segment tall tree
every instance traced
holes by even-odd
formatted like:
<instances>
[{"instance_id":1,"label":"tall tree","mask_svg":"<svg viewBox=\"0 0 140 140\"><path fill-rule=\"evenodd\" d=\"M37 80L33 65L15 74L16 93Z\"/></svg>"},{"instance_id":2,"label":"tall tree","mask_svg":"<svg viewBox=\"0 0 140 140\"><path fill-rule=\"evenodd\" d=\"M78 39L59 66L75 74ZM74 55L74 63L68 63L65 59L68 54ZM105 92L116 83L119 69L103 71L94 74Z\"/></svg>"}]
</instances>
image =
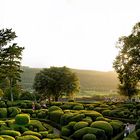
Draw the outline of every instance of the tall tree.
<instances>
[{"instance_id":1,"label":"tall tree","mask_svg":"<svg viewBox=\"0 0 140 140\"><path fill-rule=\"evenodd\" d=\"M11 101L13 101L13 95L12 88L17 85L17 81L20 81L20 75L22 71L20 68L20 65L21 55L24 48L23 47L19 47L16 43L11 43L11 42L16 36L15 32L11 32L13 31L10 29L3 30L5 29L1 30L0 31L0 48L1 46L0 53L0 69L1 79L6 78L9 80L10 89L11 97Z\"/></svg>"},{"instance_id":2,"label":"tall tree","mask_svg":"<svg viewBox=\"0 0 140 140\"><path fill-rule=\"evenodd\" d=\"M79 80L75 73L72 72L69 68L65 67L50 67L52 68L48 68L44 69L37 74L36 74L33 87L34 87L34 89L45 97L46 96L49 98L47 99L54 98L56 102L60 96L61 97L63 95L72 95L77 92L79 92Z\"/></svg>"},{"instance_id":3,"label":"tall tree","mask_svg":"<svg viewBox=\"0 0 140 140\"><path fill-rule=\"evenodd\" d=\"M118 77L120 81L119 87L119 91L121 95L122 94L129 97L130 98L134 95L138 93L139 89L138 88L138 84L140 80L140 23L137 23L133 28L132 33L128 36L124 36L120 38L119 39L116 47L119 49L119 53L115 60L113 64L113 66L118 74Z\"/></svg>"}]
</instances>

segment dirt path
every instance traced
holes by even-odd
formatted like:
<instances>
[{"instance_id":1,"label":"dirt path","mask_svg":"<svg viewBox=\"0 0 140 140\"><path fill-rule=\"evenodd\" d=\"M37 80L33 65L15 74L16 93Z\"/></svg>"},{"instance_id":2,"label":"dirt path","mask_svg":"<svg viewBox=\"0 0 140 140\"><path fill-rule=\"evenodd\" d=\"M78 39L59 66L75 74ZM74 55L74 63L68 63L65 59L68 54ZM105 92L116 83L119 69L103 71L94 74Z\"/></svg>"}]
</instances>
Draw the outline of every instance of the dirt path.
<instances>
[{"instance_id":1,"label":"dirt path","mask_svg":"<svg viewBox=\"0 0 140 140\"><path fill-rule=\"evenodd\" d=\"M135 128L135 124L129 124L130 130L131 133Z\"/></svg>"},{"instance_id":2,"label":"dirt path","mask_svg":"<svg viewBox=\"0 0 140 140\"><path fill-rule=\"evenodd\" d=\"M53 128L54 134L59 134L60 136L60 130L59 130L55 128Z\"/></svg>"}]
</instances>

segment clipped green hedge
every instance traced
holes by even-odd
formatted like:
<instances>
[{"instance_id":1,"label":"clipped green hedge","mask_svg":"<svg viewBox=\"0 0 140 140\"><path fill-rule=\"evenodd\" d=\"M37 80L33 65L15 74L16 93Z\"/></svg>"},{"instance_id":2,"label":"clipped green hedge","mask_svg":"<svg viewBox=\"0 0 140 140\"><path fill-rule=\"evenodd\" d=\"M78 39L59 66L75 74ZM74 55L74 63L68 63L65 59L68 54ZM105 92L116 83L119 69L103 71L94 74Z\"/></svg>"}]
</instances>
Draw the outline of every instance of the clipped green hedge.
<instances>
[{"instance_id":1,"label":"clipped green hedge","mask_svg":"<svg viewBox=\"0 0 140 140\"><path fill-rule=\"evenodd\" d=\"M21 136L20 132L13 130L2 130L1 132L0 130L0 135L7 135L15 137L17 136Z\"/></svg>"},{"instance_id":2,"label":"clipped green hedge","mask_svg":"<svg viewBox=\"0 0 140 140\"><path fill-rule=\"evenodd\" d=\"M64 136L70 136L71 134L71 130L69 129L65 126L61 128L61 135Z\"/></svg>"},{"instance_id":3,"label":"clipped green hedge","mask_svg":"<svg viewBox=\"0 0 140 140\"><path fill-rule=\"evenodd\" d=\"M77 114L73 116L70 118L70 121L78 121L76 122L83 120L85 118L85 114Z\"/></svg>"},{"instance_id":4,"label":"clipped green hedge","mask_svg":"<svg viewBox=\"0 0 140 140\"><path fill-rule=\"evenodd\" d=\"M84 106L82 105L76 105L72 108L75 110L84 110Z\"/></svg>"},{"instance_id":5,"label":"clipped green hedge","mask_svg":"<svg viewBox=\"0 0 140 140\"><path fill-rule=\"evenodd\" d=\"M1 135L1 137L5 140L15 140L15 138L11 136L5 135Z\"/></svg>"},{"instance_id":6,"label":"clipped green hedge","mask_svg":"<svg viewBox=\"0 0 140 140\"><path fill-rule=\"evenodd\" d=\"M82 139L83 140L96 140L96 136L93 134L85 134Z\"/></svg>"},{"instance_id":7,"label":"clipped green hedge","mask_svg":"<svg viewBox=\"0 0 140 140\"><path fill-rule=\"evenodd\" d=\"M32 131L26 131L22 134L25 135L33 135L38 137L41 138L42 136L40 133Z\"/></svg>"},{"instance_id":8,"label":"clipped green hedge","mask_svg":"<svg viewBox=\"0 0 140 140\"><path fill-rule=\"evenodd\" d=\"M14 117L18 114L21 113L21 109L17 107L10 107L6 110L8 110L8 117Z\"/></svg>"},{"instance_id":9,"label":"clipped green hedge","mask_svg":"<svg viewBox=\"0 0 140 140\"><path fill-rule=\"evenodd\" d=\"M103 121L96 121L92 123L91 126L91 127L96 128L103 129L108 137L109 139L113 134L113 129L111 125L112 124L107 123L109 122Z\"/></svg>"},{"instance_id":10,"label":"clipped green hedge","mask_svg":"<svg viewBox=\"0 0 140 140\"><path fill-rule=\"evenodd\" d=\"M27 114L20 114L16 115L15 119L15 123L20 125L24 125L29 123L30 121L30 116Z\"/></svg>"},{"instance_id":11,"label":"clipped green hedge","mask_svg":"<svg viewBox=\"0 0 140 140\"><path fill-rule=\"evenodd\" d=\"M80 121L76 123L73 128L75 129L73 130L77 130L80 129L84 127L87 127L89 124L88 123L83 121Z\"/></svg>"},{"instance_id":12,"label":"clipped green hedge","mask_svg":"<svg viewBox=\"0 0 140 140\"><path fill-rule=\"evenodd\" d=\"M92 122L92 118L90 117L85 117L82 121L88 122L88 124L91 124Z\"/></svg>"},{"instance_id":13,"label":"clipped green hedge","mask_svg":"<svg viewBox=\"0 0 140 140\"><path fill-rule=\"evenodd\" d=\"M48 110L49 113L53 111L58 111L58 110L62 111L62 109L60 107L56 106L51 106Z\"/></svg>"},{"instance_id":14,"label":"clipped green hedge","mask_svg":"<svg viewBox=\"0 0 140 140\"><path fill-rule=\"evenodd\" d=\"M48 131L40 131L39 133L41 134L42 138L46 138L48 134Z\"/></svg>"},{"instance_id":15,"label":"clipped green hedge","mask_svg":"<svg viewBox=\"0 0 140 140\"><path fill-rule=\"evenodd\" d=\"M74 113L66 113L62 115L60 119L60 124L62 125L66 125L73 120L70 119L74 116Z\"/></svg>"},{"instance_id":16,"label":"clipped green hedge","mask_svg":"<svg viewBox=\"0 0 140 140\"><path fill-rule=\"evenodd\" d=\"M7 118L7 108L0 108L0 118Z\"/></svg>"},{"instance_id":17,"label":"clipped green hedge","mask_svg":"<svg viewBox=\"0 0 140 140\"><path fill-rule=\"evenodd\" d=\"M21 136L16 138L16 140L39 140L41 139L37 137L32 135L24 135L26 136Z\"/></svg>"}]
</instances>

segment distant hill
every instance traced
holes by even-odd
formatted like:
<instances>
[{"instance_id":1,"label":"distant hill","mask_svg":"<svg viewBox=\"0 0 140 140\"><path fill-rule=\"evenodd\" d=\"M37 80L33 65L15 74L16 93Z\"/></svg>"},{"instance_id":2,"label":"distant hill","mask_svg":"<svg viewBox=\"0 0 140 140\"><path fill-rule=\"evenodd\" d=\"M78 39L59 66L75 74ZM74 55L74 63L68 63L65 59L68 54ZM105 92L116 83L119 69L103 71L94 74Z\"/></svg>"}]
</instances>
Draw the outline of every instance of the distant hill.
<instances>
[{"instance_id":1,"label":"distant hill","mask_svg":"<svg viewBox=\"0 0 140 140\"><path fill-rule=\"evenodd\" d=\"M98 91L116 91L117 86L118 82L117 76L115 72L104 72L89 70L84 70L72 69L72 71L74 71L76 73L80 80L81 90ZM29 90L33 89L32 88L33 83L35 75L42 69L40 68L34 68L26 67L22 67L23 71L24 71L21 76L22 81L21 83L24 89Z\"/></svg>"}]
</instances>

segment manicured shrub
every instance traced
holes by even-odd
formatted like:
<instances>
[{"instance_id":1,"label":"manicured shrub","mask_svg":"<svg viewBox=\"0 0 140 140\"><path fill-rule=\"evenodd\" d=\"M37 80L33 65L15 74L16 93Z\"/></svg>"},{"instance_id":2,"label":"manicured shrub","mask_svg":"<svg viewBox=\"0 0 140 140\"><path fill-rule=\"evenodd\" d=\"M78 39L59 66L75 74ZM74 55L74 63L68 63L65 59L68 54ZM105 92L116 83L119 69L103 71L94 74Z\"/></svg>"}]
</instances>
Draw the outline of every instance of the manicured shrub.
<instances>
[{"instance_id":1,"label":"manicured shrub","mask_svg":"<svg viewBox=\"0 0 140 140\"><path fill-rule=\"evenodd\" d=\"M47 138L53 139L60 138L60 135L56 134L49 134L48 133Z\"/></svg>"},{"instance_id":2,"label":"manicured shrub","mask_svg":"<svg viewBox=\"0 0 140 140\"><path fill-rule=\"evenodd\" d=\"M35 94L31 93L27 91L23 92L22 92L20 96L20 99L23 100L33 100L31 101L35 100Z\"/></svg>"},{"instance_id":3,"label":"manicured shrub","mask_svg":"<svg viewBox=\"0 0 140 140\"><path fill-rule=\"evenodd\" d=\"M85 114L79 114L75 115L69 119L72 121L78 121L76 122L83 120L81 119L85 118Z\"/></svg>"},{"instance_id":4,"label":"manicured shrub","mask_svg":"<svg viewBox=\"0 0 140 140\"><path fill-rule=\"evenodd\" d=\"M78 139L82 139L82 137L86 134L95 134L97 138L97 140L107 140L107 138L105 134L105 131L101 129L88 127L84 127L84 128L78 130L73 133L72 137L77 140Z\"/></svg>"},{"instance_id":5,"label":"manicured shrub","mask_svg":"<svg viewBox=\"0 0 140 140\"><path fill-rule=\"evenodd\" d=\"M96 121L102 121L111 122L111 120L107 118L102 117L98 117L97 116Z\"/></svg>"},{"instance_id":6,"label":"manicured shrub","mask_svg":"<svg viewBox=\"0 0 140 140\"><path fill-rule=\"evenodd\" d=\"M36 127L37 131L46 131L46 129L42 124L40 121L36 120L30 120L29 126L30 125L32 125L35 130ZM47 124L47 126L48 126L48 125Z\"/></svg>"},{"instance_id":7,"label":"manicured shrub","mask_svg":"<svg viewBox=\"0 0 140 140\"><path fill-rule=\"evenodd\" d=\"M96 140L96 136L93 134L85 134L82 139L83 140Z\"/></svg>"},{"instance_id":8,"label":"manicured shrub","mask_svg":"<svg viewBox=\"0 0 140 140\"><path fill-rule=\"evenodd\" d=\"M111 121L110 123L113 129L113 135L115 135L119 133L123 130L123 123L119 121Z\"/></svg>"},{"instance_id":9,"label":"manicured shrub","mask_svg":"<svg viewBox=\"0 0 140 140\"><path fill-rule=\"evenodd\" d=\"M5 102L4 101L0 101L0 107L2 108L6 108L7 106Z\"/></svg>"},{"instance_id":10,"label":"manicured shrub","mask_svg":"<svg viewBox=\"0 0 140 140\"><path fill-rule=\"evenodd\" d=\"M39 118L46 118L48 114L48 110L46 109L40 109L39 111L38 109L37 116Z\"/></svg>"},{"instance_id":11,"label":"manicured shrub","mask_svg":"<svg viewBox=\"0 0 140 140\"><path fill-rule=\"evenodd\" d=\"M21 136L20 132L13 130L2 130L1 132L0 130L0 135L7 135L15 137L17 136Z\"/></svg>"},{"instance_id":12,"label":"manicured shrub","mask_svg":"<svg viewBox=\"0 0 140 140\"><path fill-rule=\"evenodd\" d=\"M20 114L16 115L15 119L15 123L20 125L24 125L29 123L30 121L30 116L27 114Z\"/></svg>"},{"instance_id":13,"label":"manicured shrub","mask_svg":"<svg viewBox=\"0 0 140 140\"><path fill-rule=\"evenodd\" d=\"M62 109L60 107L56 106L51 106L48 110L49 113L53 111L58 111L58 110L62 111Z\"/></svg>"},{"instance_id":14,"label":"manicured shrub","mask_svg":"<svg viewBox=\"0 0 140 140\"><path fill-rule=\"evenodd\" d=\"M92 122L92 118L90 117L85 117L82 121L88 122L88 124L91 124Z\"/></svg>"},{"instance_id":15,"label":"manicured shrub","mask_svg":"<svg viewBox=\"0 0 140 140\"><path fill-rule=\"evenodd\" d=\"M0 118L7 118L7 108L0 108Z\"/></svg>"},{"instance_id":16,"label":"manicured shrub","mask_svg":"<svg viewBox=\"0 0 140 140\"><path fill-rule=\"evenodd\" d=\"M28 127L27 129L24 125L12 124L11 123L10 127L13 131L14 130L21 132L20 133L26 132L24 131L28 131Z\"/></svg>"},{"instance_id":17,"label":"manicured shrub","mask_svg":"<svg viewBox=\"0 0 140 140\"><path fill-rule=\"evenodd\" d=\"M8 117L14 117L18 114L21 113L21 109L17 107L10 107L6 110L8 110Z\"/></svg>"},{"instance_id":18,"label":"manicured shrub","mask_svg":"<svg viewBox=\"0 0 140 140\"><path fill-rule=\"evenodd\" d=\"M0 135L0 140L5 140L1 137Z\"/></svg>"},{"instance_id":19,"label":"manicured shrub","mask_svg":"<svg viewBox=\"0 0 140 140\"><path fill-rule=\"evenodd\" d=\"M51 106L60 106L64 103L61 102L51 102Z\"/></svg>"},{"instance_id":20,"label":"manicured shrub","mask_svg":"<svg viewBox=\"0 0 140 140\"><path fill-rule=\"evenodd\" d=\"M37 137L32 135L24 135L26 136L21 136L16 138L16 140L39 140L41 139Z\"/></svg>"},{"instance_id":21,"label":"manicured shrub","mask_svg":"<svg viewBox=\"0 0 140 140\"><path fill-rule=\"evenodd\" d=\"M74 113L65 113L67 114L63 114L60 119L60 124L63 125L67 125L71 120L71 119L74 115Z\"/></svg>"},{"instance_id":22,"label":"manicured shrub","mask_svg":"<svg viewBox=\"0 0 140 140\"><path fill-rule=\"evenodd\" d=\"M138 119L136 123L135 129L138 130L136 129L140 129L140 119Z\"/></svg>"},{"instance_id":23,"label":"manicured shrub","mask_svg":"<svg viewBox=\"0 0 140 140\"><path fill-rule=\"evenodd\" d=\"M15 138L11 136L5 135L1 135L1 137L5 140L15 140Z\"/></svg>"},{"instance_id":24,"label":"manicured shrub","mask_svg":"<svg viewBox=\"0 0 140 140\"><path fill-rule=\"evenodd\" d=\"M22 109L22 113L26 113L31 115L32 114L35 112L33 109Z\"/></svg>"},{"instance_id":25,"label":"manicured shrub","mask_svg":"<svg viewBox=\"0 0 140 140\"><path fill-rule=\"evenodd\" d=\"M60 106L63 110L69 109L72 109L73 105L69 104L65 104Z\"/></svg>"},{"instance_id":26,"label":"manicured shrub","mask_svg":"<svg viewBox=\"0 0 140 140\"><path fill-rule=\"evenodd\" d=\"M96 111L88 111L84 113L86 114L85 115L92 118L93 121L96 120L97 117L101 117L102 115L102 114Z\"/></svg>"},{"instance_id":27,"label":"manicured shrub","mask_svg":"<svg viewBox=\"0 0 140 140\"><path fill-rule=\"evenodd\" d=\"M72 108L75 110L84 110L84 109L83 105L76 105Z\"/></svg>"},{"instance_id":28,"label":"manicured shrub","mask_svg":"<svg viewBox=\"0 0 140 140\"><path fill-rule=\"evenodd\" d=\"M68 123L67 127L71 130L73 130L74 125L78 122L72 121Z\"/></svg>"},{"instance_id":29,"label":"manicured shrub","mask_svg":"<svg viewBox=\"0 0 140 140\"><path fill-rule=\"evenodd\" d=\"M83 121L80 121L76 123L73 128L75 129L73 130L77 130L83 128L83 127L87 127L88 125L88 123Z\"/></svg>"},{"instance_id":30,"label":"manicured shrub","mask_svg":"<svg viewBox=\"0 0 140 140\"><path fill-rule=\"evenodd\" d=\"M56 111L51 111L49 114L49 118L52 122L53 121L57 123L60 123L60 119L61 117L64 113L63 111L59 110L54 110Z\"/></svg>"},{"instance_id":31,"label":"manicured shrub","mask_svg":"<svg viewBox=\"0 0 140 140\"><path fill-rule=\"evenodd\" d=\"M42 137L40 133L32 131L26 131L22 134L25 135L32 135L36 136L40 138Z\"/></svg>"},{"instance_id":32,"label":"manicured shrub","mask_svg":"<svg viewBox=\"0 0 140 140\"><path fill-rule=\"evenodd\" d=\"M48 131L40 131L39 133L41 134L42 138L46 138L48 134Z\"/></svg>"},{"instance_id":33,"label":"manicured shrub","mask_svg":"<svg viewBox=\"0 0 140 140\"><path fill-rule=\"evenodd\" d=\"M105 110L102 112L103 116L110 116L110 114L111 110Z\"/></svg>"},{"instance_id":34,"label":"manicured shrub","mask_svg":"<svg viewBox=\"0 0 140 140\"><path fill-rule=\"evenodd\" d=\"M71 130L69 129L65 126L63 127L62 127L61 131L61 135L64 136L70 136L71 134Z\"/></svg>"},{"instance_id":35,"label":"manicured shrub","mask_svg":"<svg viewBox=\"0 0 140 140\"><path fill-rule=\"evenodd\" d=\"M113 128L112 127L108 122L104 121L96 121L92 123L91 126L91 127L96 128L103 129L108 137L109 139L113 134Z\"/></svg>"}]
</instances>

